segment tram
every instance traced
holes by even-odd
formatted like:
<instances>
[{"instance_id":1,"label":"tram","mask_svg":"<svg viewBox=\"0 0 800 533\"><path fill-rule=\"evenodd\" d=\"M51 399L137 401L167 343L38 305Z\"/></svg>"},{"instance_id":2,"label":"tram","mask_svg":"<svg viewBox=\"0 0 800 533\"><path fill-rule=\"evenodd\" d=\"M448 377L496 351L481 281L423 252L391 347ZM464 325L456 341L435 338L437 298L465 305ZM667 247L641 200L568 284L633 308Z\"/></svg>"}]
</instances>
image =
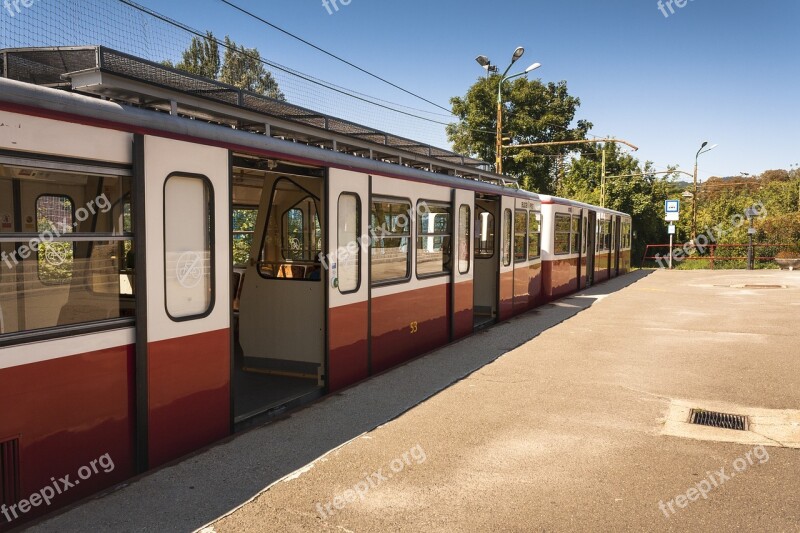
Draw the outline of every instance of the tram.
<instances>
[{"instance_id":1,"label":"tram","mask_svg":"<svg viewBox=\"0 0 800 533\"><path fill-rule=\"evenodd\" d=\"M486 169L484 162L241 90L102 47L3 49L0 87L0 503L13 519L0 515L0 529L11 527L174 460L225 437L259 417L338 391L485 327L629 270L631 218L627 214L522 190ZM33 496L67 474L80 481L46 503ZM85 467L103 456L114 466L85 477Z\"/></svg>"}]
</instances>

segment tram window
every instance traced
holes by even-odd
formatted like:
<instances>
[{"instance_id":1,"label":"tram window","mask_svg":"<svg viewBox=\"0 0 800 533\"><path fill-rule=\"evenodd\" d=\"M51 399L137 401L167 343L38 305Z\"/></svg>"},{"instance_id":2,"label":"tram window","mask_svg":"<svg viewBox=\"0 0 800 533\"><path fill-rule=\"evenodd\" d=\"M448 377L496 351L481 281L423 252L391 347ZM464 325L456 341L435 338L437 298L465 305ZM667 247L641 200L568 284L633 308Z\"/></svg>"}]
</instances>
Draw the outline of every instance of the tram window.
<instances>
[{"instance_id":1,"label":"tram window","mask_svg":"<svg viewBox=\"0 0 800 533\"><path fill-rule=\"evenodd\" d=\"M417 204L417 226L418 230L416 262L417 277L426 277L445 274L450 271L452 247L451 243L452 235L451 217L451 206L422 201Z\"/></svg>"},{"instance_id":2,"label":"tram window","mask_svg":"<svg viewBox=\"0 0 800 533\"><path fill-rule=\"evenodd\" d=\"M531 211L529 217L529 231L528 254L530 259L538 258L541 254L541 213L533 211Z\"/></svg>"},{"instance_id":3,"label":"tram window","mask_svg":"<svg viewBox=\"0 0 800 533\"><path fill-rule=\"evenodd\" d=\"M512 232L512 215L510 209L505 209L503 217L503 255L502 257L504 266L510 266L511 262Z\"/></svg>"},{"instance_id":4,"label":"tram window","mask_svg":"<svg viewBox=\"0 0 800 533\"><path fill-rule=\"evenodd\" d=\"M554 232L554 244L553 253L556 255L564 255L570 253L570 242L571 238L570 234L571 226L571 218L569 214L555 213Z\"/></svg>"},{"instance_id":5,"label":"tram window","mask_svg":"<svg viewBox=\"0 0 800 533\"><path fill-rule=\"evenodd\" d=\"M582 242L582 252L585 256L587 251L588 233L588 217L583 217L583 221Z\"/></svg>"},{"instance_id":6,"label":"tram window","mask_svg":"<svg viewBox=\"0 0 800 533\"><path fill-rule=\"evenodd\" d=\"M515 263L523 262L527 260L527 226L528 224L527 220L528 214L527 210L516 210L515 213L514 248L514 257Z\"/></svg>"},{"instance_id":7,"label":"tram window","mask_svg":"<svg viewBox=\"0 0 800 533\"><path fill-rule=\"evenodd\" d=\"M37 168L29 166L15 166L13 161L5 162L0 158L0 317L0 335L34 332L58 326L72 326L134 316L133 264L128 265L126 251L133 249L132 220L129 206L131 179L123 169L110 170L108 175L99 175L96 167L84 172L78 170L62 171L55 168Z\"/></svg>"},{"instance_id":8,"label":"tram window","mask_svg":"<svg viewBox=\"0 0 800 533\"><path fill-rule=\"evenodd\" d=\"M471 251L470 227L472 223L471 210L469 205L462 204L459 209L459 216L458 247L459 251L458 256L459 274L466 274L470 271Z\"/></svg>"},{"instance_id":9,"label":"tram window","mask_svg":"<svg viewBox=\"0 0 800 533\"><path fill-rule=\"evenodd\" d=\"M370 230L372 242L370 267L372 283L377 284L406 281L410 278L410 259L409 244L411 236L411 227L412 207L410 202L399 200L385 200L377 199L372 202L370 225Z\"/></svg>"},{"instance_id":10,"label":"tram window","mask_svg":"<svg viewBox=\"0 0 800 533\"><path fill-rule=\"evenodd\" d=\"M267 217L266 230L260 248L259 274L264 278L298 282L307 281L319 281L319 257L322 245L322 233L319 221L319 197L306 187L317 190L317 183L302 182L305 186L299 184L292 179L281 177L275 181Z\"/></svg>"},{"instance_id":11,"label":"tram window","mask_svg":"<svg viewBox=\"0 0 800 533\"><path fill-rule=\"evenodd\" d=\"M573 215L571 223L571 253L575 254L579 253L581 236L580 229L580 217L577 215Z\"/></svg>"},{"instance_id":12,"label":"tram window","mask_svg":"<svg viewBox=\"0 0 800 533\"><path fill-rule=\"evenodd\" d=\"M240 207L234 208L232 213L233 221L232 248L234 265L242 267L248 264L258 212L255 208Z\"/></svg>"},{"instance_id":13,"label":"tram window","mask_svg":"<svg viewBox=\"0 0 800 533\"><path fill-rule=\"evenodd\" d=\"M164 240L165 262L166 308L170 318L176 321L205 316L210 312L213 302L213 228L214 224L213 193L210 182L205 177L175 174L167 178L164 188Z\"/></svg>"},{"instance_id":14,"label":"tram window","mask_svg":"<svg viewBox=\"0 0 800 533\"><path fill-rule=\"evenodd\" d=\"M342 294L357 291L360 285L361 233L360 229L361 219L361 203L358 195L350 193L344 193L339 197L338 204L337 263L338 289Z\"/></svg>"},{"instance_id":15,"label":"tram window","mask_svg":"<svg viewBox=\"0 0 800 533\"><path fill-rule=\"evenodd\" d=\"M475 257L485 259L493 257L495 245L495 216L490 212L477 205L475 211Z\"/></svg>"},{"instance_id":16,"label":"tram window","mask_svg":"<svg viewBox=\"0 0 800 533\"><path fill-rule=\"evenodd\" d=\"M39 279L43 284L57 285L71 283L74 257L74 244L66 242L55 242L51 239L42 239L37 248L37 267ZM75 223L74 202L69 196L61 195L43 194L36 199L36 224L38 234L48 236L73 232Z\"/></svg>"},{"instance_id":17,"label":"tram window","mask_svg":"<svg viewBox=\"0 0 800 533\"><path fill-rule=\"evenodd\" d=\"M282 237L282 252L284 259L291 260L301 260L305 259L304 233L305 223L303 210L298 208L292 208L287 211L284 216L284 231Z\"/></svg>"}]
</instances>

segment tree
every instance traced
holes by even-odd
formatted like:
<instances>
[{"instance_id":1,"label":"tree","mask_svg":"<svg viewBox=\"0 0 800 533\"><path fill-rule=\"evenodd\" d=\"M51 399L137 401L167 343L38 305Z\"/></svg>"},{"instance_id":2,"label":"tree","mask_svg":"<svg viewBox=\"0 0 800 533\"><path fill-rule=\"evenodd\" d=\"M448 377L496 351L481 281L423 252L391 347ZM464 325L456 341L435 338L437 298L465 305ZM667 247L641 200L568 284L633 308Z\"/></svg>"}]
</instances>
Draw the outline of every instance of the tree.
<instances>
[{"instance_id":1,"label":"tree","mask_svg":"<svg viewBox=\"0 0 800 533\"><path fill-rule=\"evenodd\" d=\"M182 54L182 61L176 65L167 60L161 63L167 66L188 72L195 75L220 81L248 91L263 95L275 99L286 101L285 97L271 73L265 69L260 53L256 48L249 49L237 44L226 35L224 43L225 53L222 62L220 58L219 42L209 30L204 38L194 37L189 46Z\"/></svg>"},{"instance_id":2,"label":"tree","mask_svg":"<svg viewBox=\"0 0 800 533\"><path fill-rule=\"evenodd\" d=\"M570 127L580 103L579 99L568 94L566 81L545 84L540 81L521 78L503 85L503 118L504 144L519 144L584 139L592 124L581 119L575 128ZM448 137L457 152L489 162L495 162L496 120L496 104L499 76L495 75L488 78L482 78L472 85L465 96L452 98L453 113L459 118L459 122L447 126ZM573 149L568 146L544 150L518 149L504 150L504 173L519 179L523 188L543 193L555 193L559 160Z\"/></svg>"},{"instance_id":3,"label":"tree","mask_svg":"<svg viewBox=\"0 0 800 533\"><path fill-rule=\"evenodd\" d=\"M237 44L226 35L224 60L221 70L219 80L248 91L264 95L279 100L286 100L273 76L265 69L259 51L255 48L249 49Z\"/></svg>"},{"instance_id":4,"label":"tree","mask_svg":"<svg viewBox=\"0 0 800 533\"><path fill-rule=\"evenodd\" d=\"M606 156L606 207L631 214L633 227L635 234L632 244L632 257L635 263L643 256L646 244L658 244L662 242L667 233L663 210L664 200L675 197L679 194L671 176L656 175L651 163L647 162L643 165L635 158L614 143L609 143L605 146ZM597 205L601 203L602 147L598 145L589 145L581 149L581 155L570 162L557 191L558 195Z\"/></svg>"},{"instance_id":5,"label":"tree","mask_svg":"<svg viewBox=\"0 0 800 533\"><path fill-rule=\"evenodd\" d=\"M212 79L218 79L220 68L220 57L218 44L210 30L203 39L196 37L193 38L189 48L183 52L182 61L175 68L200 76Z\"/></svg>"}]
</instances>

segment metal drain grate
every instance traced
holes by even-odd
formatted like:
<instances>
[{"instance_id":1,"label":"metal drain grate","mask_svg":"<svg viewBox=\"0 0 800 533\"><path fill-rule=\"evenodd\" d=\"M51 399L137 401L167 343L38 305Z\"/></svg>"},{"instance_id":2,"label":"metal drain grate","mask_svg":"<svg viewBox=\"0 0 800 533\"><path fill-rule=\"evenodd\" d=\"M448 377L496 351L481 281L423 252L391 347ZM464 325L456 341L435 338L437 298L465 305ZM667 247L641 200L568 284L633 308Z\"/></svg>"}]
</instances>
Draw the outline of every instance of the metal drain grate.
<instances>
[{"instance_id":1,"label":"metal drain grate","mask_svg":"<svg viewBox=\"0 0 800 533\"><path fill-rule=\"evenodd\" d=\"M690 423L699 425L743 431L747 431L748 427L748 421L747 416L709 411L698 409L692 409L690 419Z\"/></svg>"}]
</instances>

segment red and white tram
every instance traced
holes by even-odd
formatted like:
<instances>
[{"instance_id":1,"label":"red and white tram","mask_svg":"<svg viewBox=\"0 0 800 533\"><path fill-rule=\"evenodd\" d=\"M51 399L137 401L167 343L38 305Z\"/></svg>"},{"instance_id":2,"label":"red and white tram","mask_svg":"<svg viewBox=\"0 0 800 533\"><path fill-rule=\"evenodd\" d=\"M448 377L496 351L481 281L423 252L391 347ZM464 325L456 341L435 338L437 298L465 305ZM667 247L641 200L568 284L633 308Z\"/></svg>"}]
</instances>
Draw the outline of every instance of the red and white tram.
<instances>
[{"instance_id":1,"label":"red and white tram","mask_svg":"<svg viewBox=\"0 0 800 533\"><path fill-rule=\"evenodd\" d=\"M481 168L482 162L238 90L100 47L3 50L0 90L0 505L15 506L16 519L7 523L0 515L0 529L16 525L221 439L261 414L299 404L351 385L494 323L629 269L630 218L625 214L520 190ZM29 496L103 455L114 459L114 471L85 478L47 505L32 506Z\"/></svg>"}]
</instances>

